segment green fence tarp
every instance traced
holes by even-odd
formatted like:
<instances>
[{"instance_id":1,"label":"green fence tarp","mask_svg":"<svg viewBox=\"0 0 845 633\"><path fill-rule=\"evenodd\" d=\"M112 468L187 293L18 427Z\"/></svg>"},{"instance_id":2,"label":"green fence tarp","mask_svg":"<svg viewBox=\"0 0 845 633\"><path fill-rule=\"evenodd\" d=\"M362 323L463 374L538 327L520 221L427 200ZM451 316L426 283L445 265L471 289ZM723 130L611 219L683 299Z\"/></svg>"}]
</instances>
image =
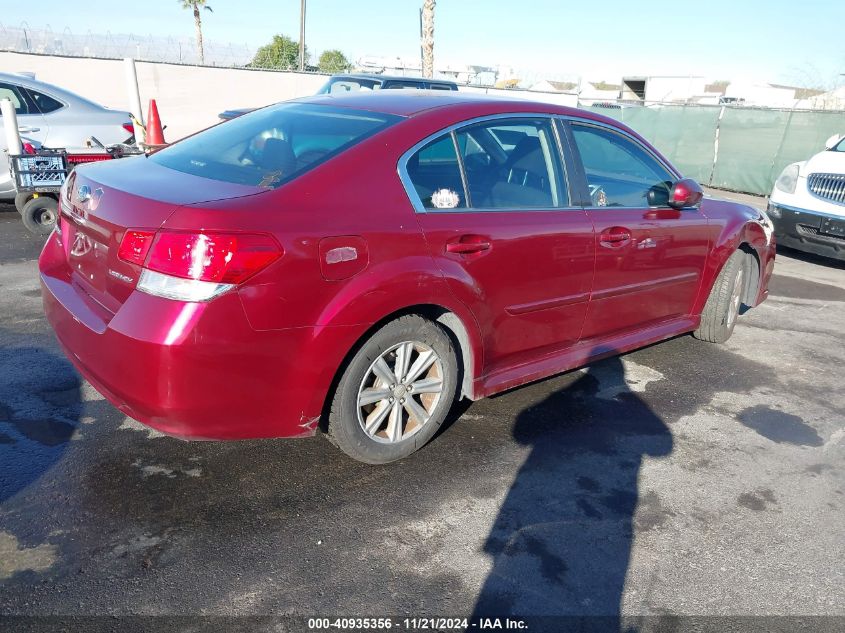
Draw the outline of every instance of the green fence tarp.
<instances>
[{"instance_id":1,"label":"green fence tarp","mask_svg":"<svg viewBox=\"0 0 845 633\"><path fill-rule=\"evenodd\" d=\"M624 106L620 108L597 108L593 110L622 121L643 136L659 150L686 176L713 187L767 196L783 168L793 162L806 160L823 149L825 140L834 134L845 133L845 112L800 111L712 106L655 104L646 106ZM718 129L718 153L715 147Z\"/></svg>"}]
</instances>

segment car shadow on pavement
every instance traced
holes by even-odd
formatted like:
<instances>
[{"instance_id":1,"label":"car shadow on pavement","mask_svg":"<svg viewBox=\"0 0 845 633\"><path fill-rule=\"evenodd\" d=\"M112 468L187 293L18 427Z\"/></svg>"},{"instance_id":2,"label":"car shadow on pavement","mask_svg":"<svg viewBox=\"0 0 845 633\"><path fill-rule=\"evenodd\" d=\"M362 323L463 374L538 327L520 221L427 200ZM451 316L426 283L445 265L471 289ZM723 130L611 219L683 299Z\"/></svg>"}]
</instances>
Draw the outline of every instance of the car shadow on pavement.
<instances>
[{"instance_id":1,"label":"car shadow on pavement","mask_svg":"<svg viewBox=\"0 0 845 633\"><path fill-rule=\"evenodd\" d=\"M68 361L42 348L34 347L3 347L0 351L0 375L4 376L0 384L0 504L27 488L53 467L61 458L78 425L82 406L81 383L77 373ZM51 386L46 390L38 388L46 384Z\"/></svg>"},{"instance_id":2,"label":"car shadow on pavement","mask_svg":"<svg viewBox=\"0 0 845 633\"><path fill-rule=\"evenodd\" d=\"M674 448L670 428L626 385L624 364L617 356L595 365L577 381L520 413L514 425L513 438L531 449L501 507L483 549L493 557L493 566L478 595L473 617L565 616L574 620L539 619L531 625L532 630L619 631L620 607L635 529L647 529L660 520L659 502L638 490L638 476L644 457L667 456Z\"/></svg>"}]
</instances>

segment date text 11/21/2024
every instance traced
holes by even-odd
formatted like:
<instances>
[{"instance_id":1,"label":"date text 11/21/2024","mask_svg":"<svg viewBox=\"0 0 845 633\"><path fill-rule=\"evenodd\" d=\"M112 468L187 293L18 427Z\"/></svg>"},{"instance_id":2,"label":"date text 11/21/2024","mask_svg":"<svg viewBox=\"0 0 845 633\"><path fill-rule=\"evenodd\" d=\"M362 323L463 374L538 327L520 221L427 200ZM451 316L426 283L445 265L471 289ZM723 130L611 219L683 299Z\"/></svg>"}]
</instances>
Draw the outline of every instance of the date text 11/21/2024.
<instances>
[{"instance_id":1,"label":"date text 11/21/2024","mask_svg":"<svg viewBox=\"0 0 845 633\"><path fill-rule=\"evenodd\" d=\"M386 630L395 629L407 631L496 630L523 630L528 628L527 623L521 619L507 618L480 618L471 620L467 618L416 617L408 618L308 618L308 629L312 631L322 631L345 630L351 631L368 630Z\"/></svg>"}]
</instances>

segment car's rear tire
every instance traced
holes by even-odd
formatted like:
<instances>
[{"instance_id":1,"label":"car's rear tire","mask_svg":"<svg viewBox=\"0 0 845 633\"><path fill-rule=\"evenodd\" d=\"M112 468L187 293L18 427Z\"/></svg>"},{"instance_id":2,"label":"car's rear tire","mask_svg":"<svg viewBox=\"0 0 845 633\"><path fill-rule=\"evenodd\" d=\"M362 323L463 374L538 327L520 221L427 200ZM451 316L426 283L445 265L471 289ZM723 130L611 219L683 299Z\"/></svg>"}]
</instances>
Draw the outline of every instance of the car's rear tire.
<instances>
[{"instance_id":1,"label":"car's rear tire","mask_svg":"<svg viewBox=\"0 0 845 633\"><path fill-rule=\"evenodd\" d=\"M458 370L456 354L449 337L440 326L418 315L407 315L390 322L373 334L354 355L343 372L334 394L328 420L328 438L353 459L372 464L383 464L406 457L428 442L446 418L456 395Z\"/></svg>"},{"instance_id":2,"label":"car's rear tire","mask_svg":"<svg viewBox=\"0 0 845 633\"><path fill-rule=\"evenodd\" d=\"M28 201L33 198L33 193L19 193L15 195L14 202L15 206L18 212L22 214L25 206Z\"/></svg>"},{"instance_id":3,"label":"car's rear tire","mask_svg":"<svg viewBox=\"0 0 845 633\"><path fill-rule=\"evenodd\" d=\"M28 201L21 212L22 220L26 228L31 232L38 235L47 235L52 231L56 224L58 203L54 198L47 196L39 196Z\"/></svg>"},{"instance_id":4,"label":"car's rear tire","mask_svg":"<svg viewBox=\"0 0 845 633\"><path fill-rule=\"evenodd\" d=\"M745 286L749 278L746 262L746 256L744 252L739 250L731 255L714 283L702 313L700 326L692 334L697 338L706 342L723 343L731 337L736 323L745 293Z\"/></svg>"}]
</instances>

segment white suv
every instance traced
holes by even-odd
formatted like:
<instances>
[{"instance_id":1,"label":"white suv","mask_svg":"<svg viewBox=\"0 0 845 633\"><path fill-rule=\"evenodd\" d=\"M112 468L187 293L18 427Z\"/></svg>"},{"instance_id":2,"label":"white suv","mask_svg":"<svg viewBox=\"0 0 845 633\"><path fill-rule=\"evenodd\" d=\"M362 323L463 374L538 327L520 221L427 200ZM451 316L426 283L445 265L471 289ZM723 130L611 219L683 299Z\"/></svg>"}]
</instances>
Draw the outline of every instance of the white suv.
<instances>
[{"instance_id":1,"label":"white suv","mask_svg":"<svg viewBox=\"0 0 845 633\"><path fill-rule=\"evenodd\" d=\"M769 200L768 214L774 225L778 243L793 248L838 259L845 260L845 134L832 136L825 144L825 150L813 156L809 160L788 165L776 181Z\"/></svg>"}]
</instances>

